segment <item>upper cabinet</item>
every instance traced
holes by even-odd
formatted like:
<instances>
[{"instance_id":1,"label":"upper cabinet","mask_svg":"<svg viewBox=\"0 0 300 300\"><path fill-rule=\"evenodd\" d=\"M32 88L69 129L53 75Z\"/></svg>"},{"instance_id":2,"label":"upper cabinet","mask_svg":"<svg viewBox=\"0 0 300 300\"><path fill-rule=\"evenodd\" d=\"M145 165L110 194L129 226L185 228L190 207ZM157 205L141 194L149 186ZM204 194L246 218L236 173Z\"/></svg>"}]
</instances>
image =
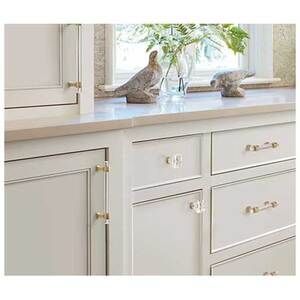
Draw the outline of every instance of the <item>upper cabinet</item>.
<instances>
[{"instance_id":1,"label":"upper cabinet","mask_svg":"<svg viewBox=\"0 0 300 300\"><path fill-rule=\"evenodd\" d=\"M5 25L5 108L39 107L53 105L77 104L81 78L80 70L81 26L76 24L68 24L64 25L56 24L30 24L26 25L22 24L16 25Z\"/></svg>"}]
</instances>

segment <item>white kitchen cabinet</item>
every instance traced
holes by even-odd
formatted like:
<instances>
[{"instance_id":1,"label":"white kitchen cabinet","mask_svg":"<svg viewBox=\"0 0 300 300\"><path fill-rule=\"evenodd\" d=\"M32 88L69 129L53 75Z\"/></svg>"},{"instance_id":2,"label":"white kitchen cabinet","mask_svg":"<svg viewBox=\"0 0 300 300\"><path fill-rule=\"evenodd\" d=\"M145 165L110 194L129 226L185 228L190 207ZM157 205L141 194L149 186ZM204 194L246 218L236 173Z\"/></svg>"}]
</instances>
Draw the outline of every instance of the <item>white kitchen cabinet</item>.
<instances>
[{"instance_id":1,"label":"white kitchen cabinet","mask_svg":"<svg viewBox=\"0 0 300 300\"><path fill-rule=\"evenodd\" d=\"M64 25L60 24L9 24L5 26L5 108L14 108L56 105L77 104L78 100L77 94L79 86L70 87L69 83L75 83L80 81L80 63L79 56L81 47L80 42L81 28L77 25L68 24Z\"/></svg>"},{"instance_id":2,"label":"white kitchen cabinet","mask_svg":"<svg viewBox=\"0 0 300 300\"><path fill-rule=\"evenodd\" d=\"M200 275L201 219L202 191L178 195L137 204L133 205L133 274L138 275Z\"/></svg>"},{"instance_id":3,"label":"white kitchen cabinet","mask_svg":"<svg viewBox=\"0 0 300 300\"><path fill-rule=\"evenodd\" d=\"M7 136L5 156L6 204L6 274L90 274L131 275L274 275L294 274L295 230L295 159L294 108L287 103L282 107L268 102L278 99L275 90L268 99L256 97L260 92L239 101L226 99L225 109L219 109L220 101L218 94L210 107L214 109L216 116L211 115L211 110L204 110L199 120L196 109L190 116L190 111L202 101L186 101L185 111L178 114L159 112L160 106L127 105L119 99L99 103L98 114L79 118L78 123L55 123L48 127L46 119L38 128L33 120L33 128L19 129L12 128ZM95 172L96 165L100 164L100 168L109 157L109 172ZM105 213L109 211L109 224L105 225L103 219L95 219L96 212ZM205 105L211 102L204 95L198 95ZM248 101L247 111L241 109ZM261 109L257 102L266 103ZM277 110L268 111L275 105ZM149 110L149 117L144 115Z\"/></svg>"},{"instance_id":4,"label":"white kitchen cabinet","mask_svg":"<svg viewBox=\"0 0 300 300\"><path fill-rule=\"evenodd\" d=\"M106 176L104 172L95 170L97 165L103 166L105 162L105 149L92 151L81 152L15 161L6 163L5 186L5 236L6 274L11 275L73 275L106 274L105 220L95 218L97 212L104 213L106 209L105 189L106 183Z\"/></svg>"},{"instance_id":5,"label":"white kitchen cabinet","mask_svg":"<svg viewBox=\"0 0 300 300\"><path fill-rule=\"evenodd\" d=\"M293 238L264 248L229 260L212 266L211 271L212 275L268 275L272 276L277 275L295 275L295 239Z\"/></svg>"}]
</instances>

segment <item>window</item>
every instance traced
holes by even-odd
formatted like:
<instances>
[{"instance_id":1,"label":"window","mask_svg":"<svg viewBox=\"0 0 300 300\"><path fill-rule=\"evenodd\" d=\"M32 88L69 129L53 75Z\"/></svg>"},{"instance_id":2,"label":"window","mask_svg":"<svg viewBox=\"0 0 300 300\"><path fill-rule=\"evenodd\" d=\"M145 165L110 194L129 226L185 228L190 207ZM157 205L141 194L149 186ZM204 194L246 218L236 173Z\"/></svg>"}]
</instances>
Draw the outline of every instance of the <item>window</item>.
<instances>
[{"instance_id":1,"label":"window","mask_svg":"<svg viewBox=\"0 0 300 300\"><path fill-rule=\"evenodd\" d=\"M218 50L213 47L208 43L203 43L198 55L194 68L191 80L193 84L207 84L213 73L219 70L229 68L244 68L256 72L256 79L260 78L260 82L272 82L273 73L272 44L272 25L243 25L241 26L247 30L250 36L248 48L244 55L236 55L229 49L225 45ZM118 85L126 81L134 74L146 65L149 53L146 52L147 42L141 42L143 37L134 32L135 25L131 24L119 24L117 25L107 25L106 29L109 43L106 48L109 53L110 60L106 60L108 72L106 74L106 84L110 85L113 84Z\"/></svg>"}]
</instances>

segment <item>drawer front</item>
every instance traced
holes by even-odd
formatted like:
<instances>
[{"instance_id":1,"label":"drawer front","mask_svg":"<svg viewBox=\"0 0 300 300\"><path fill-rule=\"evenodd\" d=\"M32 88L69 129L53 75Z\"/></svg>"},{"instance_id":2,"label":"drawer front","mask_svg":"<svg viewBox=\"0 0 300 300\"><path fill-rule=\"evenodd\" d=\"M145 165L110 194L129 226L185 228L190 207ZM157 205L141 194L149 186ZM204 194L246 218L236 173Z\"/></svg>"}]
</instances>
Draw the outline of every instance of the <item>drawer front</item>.
<instances>
[{"instance_id":1,"label":"drawer front","mask_svg":"<svg viewBox=\"0 0 300 300\"><path fill-rule=\"evenodd\" d=\"M211 274L214 275L295 275L295 239L293 238L288 240L287 240L268 247L263 248L254 252L243 255L235 258L212 266L211 269Z\"/></svg>"},{"instance_id":2,"label":"drawer front","mask_svg":"<svg viewBox=\"0 0 300 300\"><path fill-rule=\"evenodd\" d=\"M287 159L294 158L295 156L295 123L287 123L285 124L281 124L266 126L219 132L212 133L212 174L216 174L225 172L249 167Z\"/></svg>"},{"instance_id":3,"label":"drawer front","mask_svg":"<svg viewBox=\"0 0 300 300\"><path fill-rule=\"evenodd\" d=\"M201 135L195 135L191 136L188 136L155 140L133 143L133 188L136 189L165 184L199 177L201 176Z\"/></svg>"},{"instance_id":4,"label":"drawer front","mask_svg":"<svg viewBox=\"0 0 300 300\"><path fill-rule=\"evenodd\" d=\"M211 251L214 252L254 239L272 232L292 226L295 222L295 171L289 171L287 172L274 174L267 176L248 180L231 184L228 184L212 188L211 210L212 214L211 225Z\"/></svg>"}]
</instances>

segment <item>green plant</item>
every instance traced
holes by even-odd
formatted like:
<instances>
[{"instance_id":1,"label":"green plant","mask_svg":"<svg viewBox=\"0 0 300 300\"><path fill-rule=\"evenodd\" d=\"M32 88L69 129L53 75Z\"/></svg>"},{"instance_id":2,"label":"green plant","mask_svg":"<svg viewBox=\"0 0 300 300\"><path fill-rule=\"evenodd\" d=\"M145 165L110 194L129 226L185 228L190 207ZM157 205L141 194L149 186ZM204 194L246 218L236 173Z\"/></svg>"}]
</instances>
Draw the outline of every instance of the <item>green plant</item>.
<instances>
[{"instance_id":1,"label":"green plant","mask_svg":"<svg viewBox=\"0 0 300 300\"><path fill-rule=\"evenodd\" d=\"M213 47L220 50L225 45L235 53L244 53L247 46L247 40L249 36L247 32L241 28L233 24L142 24L138 25L132 25L131 31L133 40L135 36L143 36L140 42L147 42L148 46L146 50L148 52L154 47L159 47L163 53L162 60L168 63L167 70L165 76L167 76L172 66L178 64L178 57L188 46L193 44L196 45L196 54L203 42L209 43Z\"/></svg>"}]
</instances>

